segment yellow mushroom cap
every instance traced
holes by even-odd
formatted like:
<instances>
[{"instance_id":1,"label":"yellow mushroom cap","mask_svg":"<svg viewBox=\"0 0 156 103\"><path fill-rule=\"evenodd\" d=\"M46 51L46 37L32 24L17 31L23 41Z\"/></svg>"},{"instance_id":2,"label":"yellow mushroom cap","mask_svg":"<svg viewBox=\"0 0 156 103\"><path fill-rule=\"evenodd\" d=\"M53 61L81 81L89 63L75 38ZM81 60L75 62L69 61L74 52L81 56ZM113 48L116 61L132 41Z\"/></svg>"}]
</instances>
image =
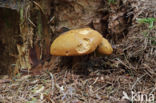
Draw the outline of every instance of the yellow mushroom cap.
<instances>
[{"instance_id":1,"label":"yellow mushroom cap","mask_svg":"<svg viewBox=\"0 0 156 103\"><path fill-rule=\"evenodd\" d=\"M111 45L108 41L107 39L103 38L102 37L102 41L98 47L97 50L100 54L104 54L108 55L112 54L113 50L112 46Z\"/></svg>"},{"instance_id":2,"label":"yellow mushroom cap","mask_svg":"<svg viewBox=\"0 0 156 103\"><path fill-rule=\"evenodd\" d=\"M94 51L101 42L102 40L102 35L98 32L90 28L84 28L80 29L74 29L66 32L57 37L52 44L50 48L50 53L51 55L64 56L72 56L83 55L88 54Z\"/></svg>"}]
</instances>

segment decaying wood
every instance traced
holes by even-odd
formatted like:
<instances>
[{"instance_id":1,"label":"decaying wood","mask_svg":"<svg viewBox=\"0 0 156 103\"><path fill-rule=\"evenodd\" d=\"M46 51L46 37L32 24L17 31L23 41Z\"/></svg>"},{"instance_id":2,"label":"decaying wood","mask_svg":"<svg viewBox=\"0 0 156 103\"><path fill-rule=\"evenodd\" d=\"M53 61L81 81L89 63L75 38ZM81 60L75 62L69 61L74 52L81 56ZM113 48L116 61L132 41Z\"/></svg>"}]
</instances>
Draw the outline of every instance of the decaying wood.
<instances>
[{"instance_id":1,"label":"decaying wood","mask_svg":"<svg viewBox=\"0 0 156 103\"><path fill-rule=\"evenodd\" d=\"M47 61L47 58L51 57L50 56L49 51L51 42L59 35L62 28L74 29L75 28L90 27L100 32L104 37L115 38L121 35L126 34L127 29L129 25L127 25L131 20L132 16L127 16L130 3L127 3L131 1L122 2L122 0L120 0L114 4L110 4L106 1L100 0L61 0L60 1L56 0L53 1L49 0L35 0L33 1L27 1L27 3L19 9L20 20L19 27L20 33L19 37L23 38L21 39L22 43L17 43L16 45L18 53L18 55L16 55L16 63L15 68L22 69L26 69L31 70L29 69L34 68L41 64L42 61ZM43 66L45 64L43 63L42 63Z\"/></svg>"}]
</instances>

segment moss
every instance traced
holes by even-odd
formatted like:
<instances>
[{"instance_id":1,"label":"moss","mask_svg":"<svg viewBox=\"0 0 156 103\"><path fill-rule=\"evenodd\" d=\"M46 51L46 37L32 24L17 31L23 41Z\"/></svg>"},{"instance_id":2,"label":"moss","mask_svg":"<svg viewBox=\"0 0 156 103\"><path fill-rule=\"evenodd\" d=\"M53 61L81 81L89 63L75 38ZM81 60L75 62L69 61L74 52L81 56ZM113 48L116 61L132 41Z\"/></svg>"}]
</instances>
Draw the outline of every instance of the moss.
<instances>
[{"instance_id":1,"label":"moss","mask_svg":"<svg viewBox=\"0 0 156 103\"><path fill-rule=\"evenodd\" d=\"M24 22L24 18L23 14L24 10L23 8L20 8L20 20L22 24Z\"/></svg>"}]
</instances>

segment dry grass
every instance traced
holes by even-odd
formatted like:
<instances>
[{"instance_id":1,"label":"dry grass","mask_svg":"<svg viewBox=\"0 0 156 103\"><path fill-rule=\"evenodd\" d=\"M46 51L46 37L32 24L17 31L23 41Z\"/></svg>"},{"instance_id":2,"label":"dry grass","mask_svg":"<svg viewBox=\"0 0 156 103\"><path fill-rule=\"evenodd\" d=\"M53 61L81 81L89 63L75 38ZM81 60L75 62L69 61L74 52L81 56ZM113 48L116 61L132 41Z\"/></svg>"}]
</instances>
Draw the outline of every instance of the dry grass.
<instances>
[{"instance_id":1,"label":"dry grass","mask_svg":"<svg viewBox=\"0 0 156 103\"><path fill-rule=\"evenodd\" d=\"M132 91L136 92L140 92L144 94L152 93L152 94L156 95L155 89L156 87L156 45L152 42L156 40L150 39L156 37L156 26L152 30L148 29L148 25L139 24L135 22L136 17L156 17L154 13L156 9L154 4L156 0L149 0L149 2L143 1L138 4L142 6L136 6L139 12L136 12L137 16L134 17L134 22L129 31L128 35L120 42L113 45L115 47L115 51L113 55L108 57L96 57L92 60L87 62L95 65L90 65L82 69L87 69L88 74L83 73L79 74L74 72L74 70L66 69L68 67L61 67L59 72L57 71L45 72L41 75L34 75L36 76L30 75L20 76L15 79L12 82L5 77L2 78L5 79L0 81L0 102L5 103L49 103L114 103L121 100L124 92L125 92L130 96Z\"/></svg>"}]
</instances>

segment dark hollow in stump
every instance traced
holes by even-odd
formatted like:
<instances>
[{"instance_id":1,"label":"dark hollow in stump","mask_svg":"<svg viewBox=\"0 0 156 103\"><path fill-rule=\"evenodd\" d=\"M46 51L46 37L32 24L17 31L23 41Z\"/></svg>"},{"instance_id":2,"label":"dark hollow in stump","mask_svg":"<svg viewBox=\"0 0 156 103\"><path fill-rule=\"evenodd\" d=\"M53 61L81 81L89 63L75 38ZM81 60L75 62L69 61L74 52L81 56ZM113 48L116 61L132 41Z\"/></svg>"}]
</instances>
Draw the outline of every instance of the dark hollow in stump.
<instances>
[{"instance_id":1,"label":"dark hollow in stump","mask_svg":"<svg viewBox=\"0 0 156 103\"><path fill-rule=\"evenodd\" d=\"M0 8L0 74L5 74L11 72L12 72L12 71L16 64L16 60L18 56L17 45L19 43L22 41L19 35L20 34L19 29L19 24L20 22L19 15L16 10L13 10L5 8Z\"/></svg>"}]
</instances>

